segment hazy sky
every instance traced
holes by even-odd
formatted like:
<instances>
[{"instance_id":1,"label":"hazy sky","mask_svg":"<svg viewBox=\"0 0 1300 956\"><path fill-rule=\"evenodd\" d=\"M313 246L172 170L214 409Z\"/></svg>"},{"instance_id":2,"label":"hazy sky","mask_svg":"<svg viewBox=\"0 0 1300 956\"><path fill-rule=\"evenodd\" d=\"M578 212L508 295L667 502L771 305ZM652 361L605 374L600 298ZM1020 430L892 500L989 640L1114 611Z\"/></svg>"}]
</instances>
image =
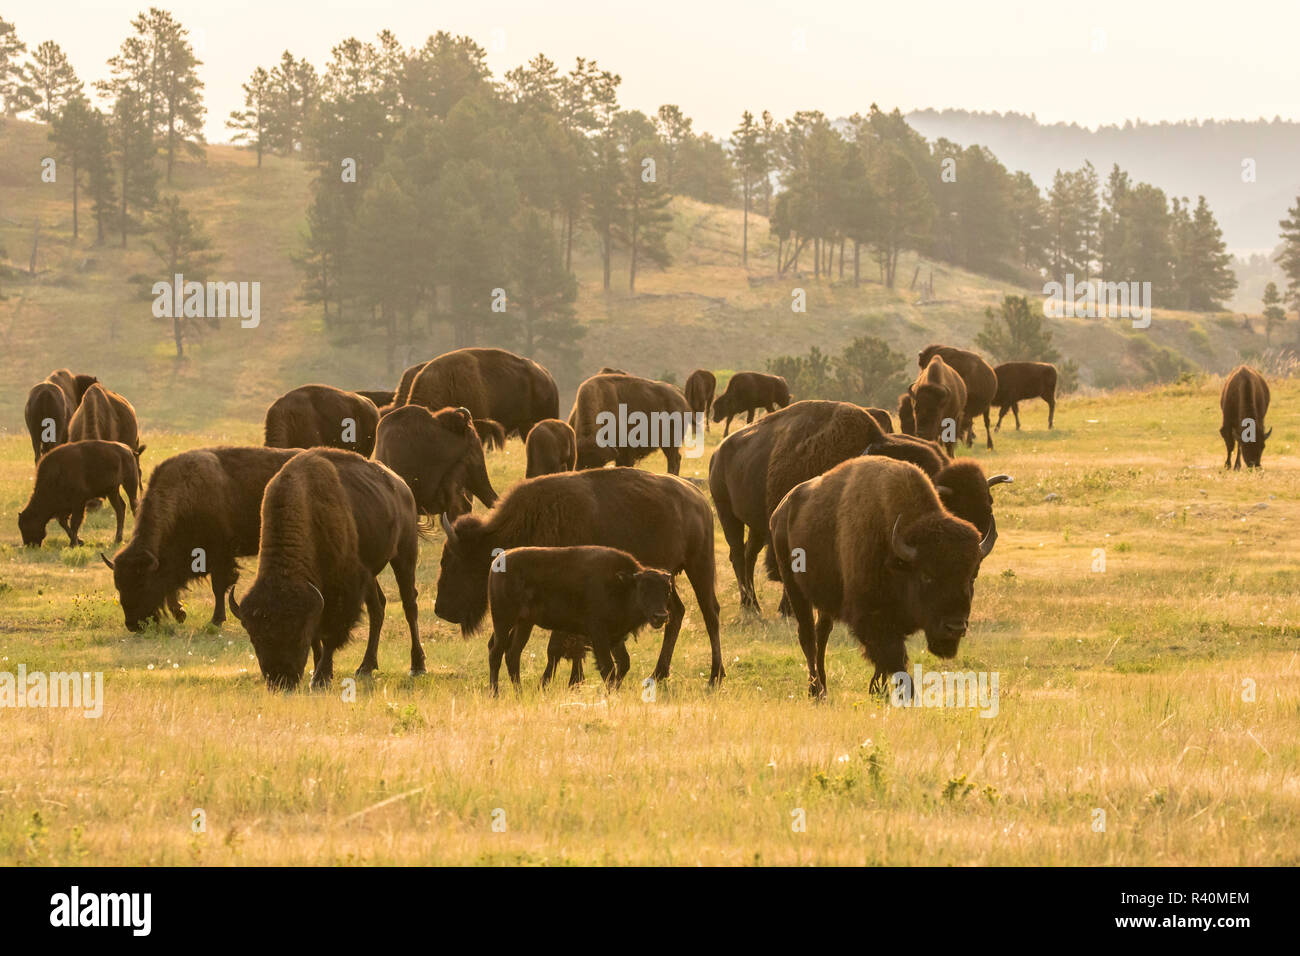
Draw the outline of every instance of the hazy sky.
<instances>
[{"instance_id":1,"label":"hazy sky","mask_svg":"<svg viewBox=\"0 0 1300 956\"><path fill-rule=\"evenodd\" d=\"M696 129L726 135L746 108L771 110L780 120L800 108L818 108L833 117L865 110L873 100L887 108L949 107L1034 113L1044 122L1064 120L1091 126L1130 119L1300 117L1300 85L1293 39L1300 33L1300 2L1095 0L1068 5L1051 0L971 0L938 2L850 0L645 0L517 0L438 3L347 0L174 0L162 3L189 29L203 67L209 141L225 141L224 118L241 104L240 85L257 65L270 66L286 48L322 67L332 45L351 34L367 40L387 27L409 48L439 29L471 36L488 50L489 63L496 77L542 51L566 70L578 54L622 75L621 105L650 112L662 103L675 102L696 121ZM129 21L146 3L117 0L5 0L2 14L31 48L46 38L59 42L87 82L104 77L105 63L129 32Z\"/></svg>"}]
</instances>

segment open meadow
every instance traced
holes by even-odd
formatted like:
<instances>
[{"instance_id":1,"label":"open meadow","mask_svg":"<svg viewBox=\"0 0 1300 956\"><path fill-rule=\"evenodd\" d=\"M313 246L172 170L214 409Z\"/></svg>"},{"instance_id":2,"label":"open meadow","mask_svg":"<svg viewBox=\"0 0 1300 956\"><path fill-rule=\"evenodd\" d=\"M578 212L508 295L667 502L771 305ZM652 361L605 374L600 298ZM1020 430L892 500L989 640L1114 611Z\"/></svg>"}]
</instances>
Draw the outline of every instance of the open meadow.
<instances>
[{"instance_id":1,"label":"open meadow","mask_svg":"<svg viewBox=\"0 0 1300 956\"><path fill-rule=\"evenodd\" d=\"M422 542L418 579L428 675L408 678L405 631L390 571L380 577L389 599L377 677L345 690L364 643L356 638L338 654L335 686L327 692L268 693L240 624L206 628L212 597L204 582L188 592L189 619L128 634L100 551L113 552L110 510L94 512L82 532L88 546L72 549L55 523L39 552L21 548L16 518L32 487L31 449L13 407L0 434L0 670L104 672L105 705L98 720L64 709L7 709L1 712L0 861L6 864L920 864L1251 865L1300 863L1300 458L1300 381L1274 380L1270 439L1261 472L1224 472L1216 378L1183 384L1062 399L1051 432L1041 402L1022 406L1023 432L1008 418L992 453L973 449L987 470L1015 476L994 491L1000 537L977 582L971 629L955 661L941 663L911 639L914 666L998 674L997 714L954 708L896 709L866 689L872 671L841 624L831 636L828 701L812 703L794 627L776 616L777 585L761 582L762 619L742 613L721 530L715 530L726 682L707 690L707 640L690 590L672 675L647 701L641 687L657 653L661 633L646 629L630 647L634 669L622 689L609 694L593 676L580 689L538 687L546 643L538 631L524 653L524 692L487 695L486 631L468 640L432 613L442 531ZM154 431L155 409L138 397L146 476L167 455L208 444L260 442L259 420L222 421L193 432ZM498 492L523 477L523 446L517 439L487 459ZM704 478L721 426L713 426L705 457L685 460L683 475ZM252 581L255 559L246 560L239 593Z\"/></svg>"}]
</instances>

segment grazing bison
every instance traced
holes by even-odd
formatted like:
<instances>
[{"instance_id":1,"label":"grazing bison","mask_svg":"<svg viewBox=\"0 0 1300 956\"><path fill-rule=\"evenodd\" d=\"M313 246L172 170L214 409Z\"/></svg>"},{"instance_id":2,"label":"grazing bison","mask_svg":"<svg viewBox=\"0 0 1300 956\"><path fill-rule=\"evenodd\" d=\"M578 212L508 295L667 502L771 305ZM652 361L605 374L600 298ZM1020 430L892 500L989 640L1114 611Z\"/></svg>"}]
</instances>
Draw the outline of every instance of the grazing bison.
<instances>
[{"instance_id":1,"label":"grazing bison","mask_svg":"<svg viewBox=\"0 0 1300 956\"><path fill-rule=\"evenodd\" d=\"M366 398L375 404L378 409L383 410L394 404L396 392L392 391L370 390L355 390L354 394L356 394Z\"/></svg>"},{"instance_id":2,"label":"grazing bison","mask_svg":"<svg viewBox=\"0 0 1300 956\"><path fill-rule=\"evenodd\" d=\"M496 694L501 660L504 655L510 680L520 686L520 656L535 625L559 633L552 637L543 684L548 684L560 656L570 656L574 661L571 685L581 679L581 660L586 646L592 646L603 678L616 684L622 681L630 664L625 645L626 637L648 623L656 629L667 623L675 594L671 575L663 571L645 568L626 552L602 546L526 547L511 549L496 557L488 584L493 631L489 647L490 688Z\"/></svg>"},{"instance_id":3,"label":"grazing bison","mask_svg":"<svg viewBox=\"0 0 1300 956\"><path fill-rule=\"evenodd\" d=\"M45 453L68 440L68 427L70 415L63 390L47 380L35 386L30 390L24 409L24 419L29 432L35 462Z\"/></svg>"},{"instance_id":4,"label":"grazing bison","mask_svg":"<svg viewBox=\"0 0 1300 956\"><path fill-rule=\"evenodd\" d=\"M435 606L438 617L460 625L466 635L476 630L487 610L489 577L495 550L529 546L601 545L628 552L643 565L675 574L683 570L692 585L710 641L712 656L710 684L715 686L724 676L719 633L719 607L715 592L712 512L703 494L684 479L621 468L568 473L526 479L506 493L486 515L464 515L453 524L442 518L447 537L443 550ZM659 658L652 676L657 680L667 678L685 607L674 594Z\"/></svg>"},{"instance_id":5,"label":"grazing bison","mask_svg":"<svg viewBox=\"0 0 1300 956\"><path fill-rule=\"evenodd\" d=\"M387 467L346 450L318 448L295 455L268 483L262 504L258 573L242 603L230 592L230 610L250 634L264 679L270 687L293 689L301 679L309 648L314 658L313 688L327 685L333 676L333 654L346 642L364 601L370 623L368 644L357 674L369 674L378 668L377 652L386 601L376 576L389 564L396 578L411 639L411 674L424 673L426 660L419 638L415 567L419 556L416 503L407 485Z\"/></svg>"},{"instance_id":6,"label":"grazing bison","mask_svg":"<svg viewBox=\"0 0 1300 956\"><path fill-rule=\"evenodd\" d=\"M757 409L764 408L769 414L777 407L784 408L790 404L791 397L787 381L782 376L749 371L736 372L731 378L723 394L715 399L713 407L713 421L725 421L724 438L727 434L733 417L747 412L746 424L752 424Z\"/></svg>"},{"instance_id":7,"label":"grazing bison","mask_svg":"<svg viewBox=\"0 0 1300 956\"><path fill-rule=\"evenodd\" d=\"M225 595L238 579L237 558L256 555L259 543L262 497L270 478L299 450L222 446L192 450L170 457L155 467L138 513L130 542L111 559L100 555L113 573L127 629L138 632L148 620L157 620L165 604L179 622L185 619L179 593L206 574L210 576L214 603L211 623L218 627L226 620Z\"/></svg>"},{"instance_id":8,"label":"grazing bison","mask_svg":"<svg viewBox=\"0 0 1300 956\"><path fill-rule=\"evenodd\" d=\"M406 405L395 409L383 417L378 426L374 458L388 467L406 482L421 513L430 515L445 512L458 516L471 510L468 494L473 495L490 508L498 498L487 474L482 446L468 410L463 408L445 408L433 413L420 405Z\"/></svg>"},{"instance_id":9,"label":"grazing bison","mask_svg":"<svg viewBox=\"0 0 1300 956\"><path fill-rule=\"evenodd\" d=\"M549 372L538 363L510 352L494 348L463 348L440 356L424 365L413 379L406 404L416 404L434 410L449 406L462 406L469 409L475 421L487 419L500 424L506 436L517 433L522 440L537 421L559 417L558 388Z\"/></svg>"},{"instance_id":10,"label":"grazing bison","mask_svg":"<svg viewBox=\"0 0 1300 956\"><path fill-rule=\"evenodd\" d=\"M1018 405L1022 401L1041 398L1047 403L1049 411L1049 429L1053 428L1058 373L1054 365L1044 362L1010 362L996 366L997 390L992 403L1000 409L995 431L999 430L1003 419L1009 410L1013 412L1017 430L1021 428Z\"/></svg>"},{"instance_id":11,"label":"grazing bison","mask_svg":"<svg viewBox=\"0 0 1300 956\"><path fill-rule=\"evenodd\" d=\"M556 419L548 419L536 424L529 432L526 439L526 477L530 478L574 470L576 463L576 438L573 428L566 422Z\"/></svg>"},{"instance_id":12,"label":"grazing bison","mask_svg":"<svg viewBox=\"0 0 1300 956\"><path fill-rule=\"evenodd\" d=\"M123 442L87 439L61 445L51 450L38 461L34 489L25 507L17 517L23 545L39 548L44 540L48 521L55 517L69 536L70 546L78 546L83 543L78 536L88 501L106 496L113 507L117 518L116 543L122 540L126 506L117 488L124 489L133 514L137 510L140 481L138 462L134 451Z\"/></svg>"},{"instance_id":13,"label":"grazing bison","mask_svg":"<svg viewBox=\"0 0 1300 956\"><path fill-rule=\"evenodd\" d=\"M716 376L710 371L702 369L695 369L687 377L684 388L684 393L692 411L704 416L706 430L710 430L709 419L716 389Z\"/></svg>"},{"instance_id":14,"label":"grazing bison","mask_svg":"<svg viewBox=\"0 0 1300 956\"><path fill-rule=\"evenodd\" d=\"M1240 470L1243 458L1248 468L1260 467L1266 440L1271 436L1272 429L1264 430L1270 399L1269 386L1258 372L1247 366L1239 366L1229 375L1221 391L1222 424L1220 433L1228 450L1224 468L1229 467L1235 446L1237 454L1234 470Z\"/></svg>"},{"instance_id":15,"label":"grazing bison","mask_svg":"<svg viewBox=\"0 0 1300 956\"><path fill-rule=\"evenodd\" d=\"M273 448L300 448L329 447L353 451L366 457L373 453L379 416L378 408L372 401L358 394L327 385L312 384L295 388L279 398L268 408L265 418L265 446Z\"/></svg>"},{"instance_id":16,"label":"grazing bison","mask_svg":"<svg viewBox=\"0 0 1300 956\"><path fill-rule=\"evenodd\" d=\"M937 354L947 365L961 377L966 389L962 428L968 447L974 444L974 418L982 415L986 431L987 448L993 449L989 416L989 410L998 390L998 379L994 369L978 354L970 351L933 344L920 351L918 358L918 367L923 370Z\"/></svg>"},{"instance_id":17,"label":"grazing bison","mask_svg":"<svg viewBox=\"0 0 1300 956\"><path fill-rule=\"evenodd\" d=\"M730 560L738 582L742 606L759 611L753 577L757 556L767 543L770 512L791 487L861 453L866 446L884 438L880 426L866 410L856 404L805 399L766 416L755 425L725 438L710 459L708 484L729 549Z\"/></svg>"},{"instance_id":18,"label":"grazing bison","mask_svg":"<svg viewBox=\"0 0 1300 956\"><path fill-rule=\"evenodd\" d=\"M943 507L929 479L915 465L878 458L858 458L793 488L773 512L770 530L773 548L779 555L780 575L790 598L808 668L811 694L817 698L826 694L825 649L834 621L846 622L875 667L870 688L882 691L889 675L907 669L906 635L923 629L929 650L943 659L954 657L968 626L974 583L981 563L997 541L995 522L983 537L970 523L955 517Z\"/></svg>"},{"instance_id":19,"label":"grazing bison","mask_svg":"<svg viewBox=\"0 0 1300 956\"><path fill-rule=\"evenodd\" d=\"M130 402L120 395L107 389L102 384L94 383L86 390L69 423L67 440L74 442L95 439L120 442L131 448L138 462L147 447L139 444L138 425L134 409Z\"/></svg>"},{"instance_id":20,"label":"grazing bison","mask_svg":"<svg viewBox=\"0 0 1300 956\"><path fill-rule=\"evenodd\" d=\"M962 378L944 362L942 357L936 355L929 362L909 389L915 418L915 433L918 437L941 442L950 456L954 451L958 440L963 431L962 425L966 400L966 390ZM952 441L947 441L940 437L945 434L953 434Z\"/></svg>"},{"instance_id":21,"label":"grazing bison","mask_svg":"<svg viewBox=\"0 0 1300 956\"><path fill-rule=\"evenodd\" d=\"M620 373L601 373L587 379L579 387L568 421L576 436L576 469L600 468L611 461L620 466L631 466L657 449L665 454L669 474L676 475L680 473L681 451L694 418L685 396L672 384Z\"/></svg>"}]
</instances>

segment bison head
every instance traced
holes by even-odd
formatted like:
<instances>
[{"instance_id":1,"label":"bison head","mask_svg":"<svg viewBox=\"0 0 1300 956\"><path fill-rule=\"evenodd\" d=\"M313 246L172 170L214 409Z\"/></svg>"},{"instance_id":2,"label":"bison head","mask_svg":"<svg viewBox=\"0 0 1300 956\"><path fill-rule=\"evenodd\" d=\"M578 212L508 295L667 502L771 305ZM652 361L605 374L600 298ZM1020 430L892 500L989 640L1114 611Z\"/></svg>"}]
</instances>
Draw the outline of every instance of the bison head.
<instances>
[{"instance_id":1,"label":"bison head","mask_svg":"<svg viewBox=\"0 0 1300 956\"><path fill-rule=\"evenodd\" d=\"M469 410L462 408L445 408L434 414L418 404L397 408L381 420L375 447L375 458L392 469L410 488L421 514L450 513L453 518L472 510L467 491L473 492L490 507L497 498L487 473L481 441L473 427Z\"/></svg>"},{"instance_id":2,"label":"bison head","mask_svg":"<svg viewBox=\"0 0 1300 956\"><path fill-rule=\"evenodd\" d=\"M443 549L434 610L438 617L461 626L462 632L466 637L477 629L487 611L488 576L493 558L491 542L478 515L464 515L453 524L444 513L440 518L446 537Z\"/></svg>"},{"instance_id":3,"label":"bison head","mask_svg":"<svg viewBox=\"0 0 1300 956\"><path fill-rule=\"evenodd\" d=\"M46 528L49 518L38 513L34 507L30 506L20 512L18 516L18 524L23 544L28 547L39 548L43 543L46 533Z\"/></svg>"},{"instance_id":4,"label":"bison head","mask_svg":"<svg viewBox=\"0 0 1300 956\"><path fill-rule=\"evenodd\" d=\"M615 587L626 593L631 592L637 611L654 630L662 627L669 618L673 602L674 588L672 576L664 571L653 569L646 569L635 573L619 572L615 579Z\"/></svg>"},{"instance_id":5,"label":"bison head","mask_svg":"<svg viewBox=\"0 0 1300 956\"><path fill-rule=\"evenodd\" d=\"M324 610L324 599L319 589L309 582L259 577L241 603L237 601L232 587L229 600L230 611L249 633L263 677L271 689L293 690L301 680L308 656Z\"/></svg>"},{"instance_id":6,"label":"bison head","mask_svg":"<svg viewBox=\"0 0 1300 956\"><path fill-rule=\"evenodd\" d=\"M929 440L938 440L943 423L943 413L949 398L949 391L945 386L927 383L910 388L916 435Z\"/></svg>"},{"instance_id":7,"label":"bison head","mask_svg":"<svg viewBox=\"0 0 1300 956\"><path fill-rule=\"evenodd\" d=\"M136 550L129 545L111 560L101 552L101 559L113 572L114 584L119 594L119 600L123 611L125 627L132 632L140 632L146 623L159 618L167 595L167 589L159 569L159 561L156 555L144 549Z\"/></svg>"},{"instance_id":8,"label":"bison head","mask_svg":"<svg viewBox=\"0 0 1300 956\"><path fill-rule=\"evenodd\" d=\"M1270 427L1262 436L1258 434L1254 442L1240 441L1242 459L1248 468L1260 467L1266 440L1271 436L1272 430Z\"/></svg>"},{"instance_id":9,"label":"bison head","mask_svg":"<svg viewBox=\"0 0 1300 956\"><path fill-rule=\"evenodd\" d=\"M715 398L713 405L713 422L723 422L726 418L740 414L744 409L737 407L738 403L736 397L729 391Z\"/></svg>"},{"instance_id":10,"label":"bison head","mask_svg":"<svg viewBox=\"0 0 1300 956\"><path fill-rule=\"evenodd\" d=\"M993 500L990 489L1000 483L1014 481L1010 476L1002 474L987 478L977 461L965 460L947 465L933 476L934 485L942 503L952 514L969 522L982 534L987 533L993 519Z\"/></svg>"},{"instance_id":11,"label":"bison head","mask_svg":"<svg viewBox=\"0 0 1300 956\"><path fill-rule=\"evenodd\" d=\"M935 355L939 353L943 346L938 344L931 344L918 353L918 367L924 369Z\"/></svg>"},{"instance_id":12,"label":"bison head","mask_svg":"<svg viewBox=\"0 0 1300 956\"><path fill-rule=\"evenodd\" d=\"M899 396L898 407L899 429L903 434L916 436L917 432L912 396L910 391Z\"/></svg>"},{"instance_id":13,"label":"bison head","mask_svg":"<svg viewBox=\"0 0 1300 956\"><path fill-rule=\"evenodd\" d=\"M583 470L603 467L608 463L616 460L617 454L617 449L611 446L601 446L594 437L586 437L578 440L576 447L576 453L575 470Z\"/></svg>"},{"instance_id":14,"label":"bison head","mask_svg":"<svg viewBox=\"0 0 1300 956\"><path fill-rule=\"evenodd\" d=\"M991 519L989 532L982 538L972 525L942 512L935 512L918 519L905 529L900 528L902 517L896 519L890 539L891 557L888 568L904 624L911 630L924 630L928 649L938 657L950 658L956 655L960 640L967 630L975 580L982 560L991 551L997 536L995 521Z\"/></svg>"}]
</instances>

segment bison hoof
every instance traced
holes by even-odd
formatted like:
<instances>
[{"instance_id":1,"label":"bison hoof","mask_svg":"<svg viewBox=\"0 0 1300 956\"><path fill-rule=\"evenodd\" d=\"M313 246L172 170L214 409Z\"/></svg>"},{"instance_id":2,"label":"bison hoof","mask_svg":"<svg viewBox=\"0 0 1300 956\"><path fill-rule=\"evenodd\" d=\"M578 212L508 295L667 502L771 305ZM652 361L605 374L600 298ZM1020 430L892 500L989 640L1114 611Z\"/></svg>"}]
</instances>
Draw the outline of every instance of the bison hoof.
<instances>
[{"instance_id":1,"label":"bison hoof","mask_svg":"<svg viewBox=\"0 0 1300 956\"><path fill-rule=\"evenodd\" d=\"M377 665L369 665L363 662L357 669L354 676L359 677L370 678L377 669Z\"/></svg>"},{"instance_id":2,"label":"bison hoof","mask_svg":"<svg viewBox=\"0 0 1300 956\"><path fill-rule=\"evenodd\" d=\"M427 674L426 666L422 663L417 666L412 666L409 672L409 676L415 677Z\"/></svg>"}]
</instances>

